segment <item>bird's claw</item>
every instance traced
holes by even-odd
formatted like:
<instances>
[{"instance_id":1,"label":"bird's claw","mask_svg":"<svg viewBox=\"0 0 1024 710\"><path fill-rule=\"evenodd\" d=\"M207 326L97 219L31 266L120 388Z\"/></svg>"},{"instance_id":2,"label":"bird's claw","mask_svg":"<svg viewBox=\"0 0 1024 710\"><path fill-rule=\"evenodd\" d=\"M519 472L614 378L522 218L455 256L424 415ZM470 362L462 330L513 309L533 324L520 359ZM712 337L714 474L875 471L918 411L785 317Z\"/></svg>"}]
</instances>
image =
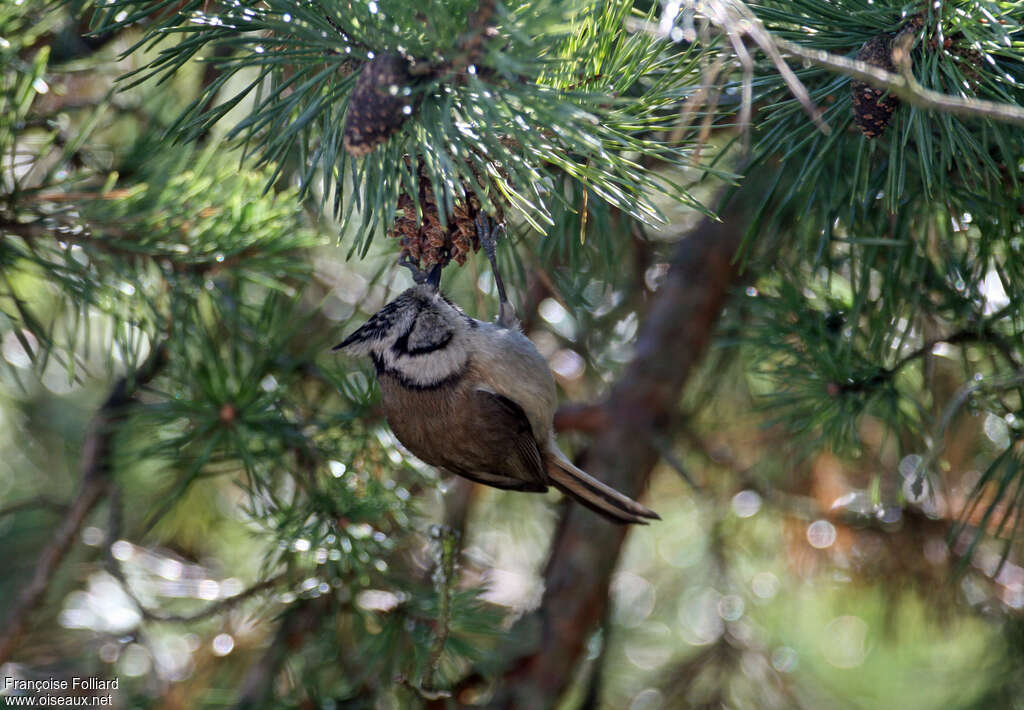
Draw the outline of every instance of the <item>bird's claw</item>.
<instances>
[{"instance_id":1,"label":"bird's claw","mask_svg":"<svg viewBox=\"0 0 1024 710\"><path fill-rule=\"evenodd\" d=\"M439 287L442 264L436 264L428 271L420 267L417 261L412 259L407 252L403 252L398 259L397 264L410 270L414 282L419 285L426 284L433 286L435 290Z\"/></svg>"},{"instance_id":2,"label":"bird's claw","mask_svg":"<svg viewBox=\"0 0 1024 710\"><path fill-rule=\"evenodd\" d=\"M493 221L481 211L475 218L478 239L490 263L498 292L499 298L499 323L506 327L511 327L518 322L514 308L508 300L496 259L496 253L497 233L504 230L504 225Z\"/></svg>"},{"instance_id":3,"label":"bird's claw","mask_svg":"<svg viewBox=\"0 0 1024 710\"><path fill-rule=\"evenodd\" d=\"M427 278L427 272L421 268L416 260L413 260L407 252L403 252L397 261L398 265L409 269L415 283L420 284L424 283Z\"/></svg>"}]
</instances>

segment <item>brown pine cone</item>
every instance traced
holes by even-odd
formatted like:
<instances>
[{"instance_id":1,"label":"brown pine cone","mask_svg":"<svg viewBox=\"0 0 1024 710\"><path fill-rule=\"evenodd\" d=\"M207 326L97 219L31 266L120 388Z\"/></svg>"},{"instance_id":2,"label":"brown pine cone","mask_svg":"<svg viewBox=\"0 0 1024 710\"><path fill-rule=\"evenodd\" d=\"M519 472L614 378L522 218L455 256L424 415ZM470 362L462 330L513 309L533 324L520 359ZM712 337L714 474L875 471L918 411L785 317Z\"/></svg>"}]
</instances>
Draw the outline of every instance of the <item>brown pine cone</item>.
<instances>
[{"instance_id":1,"label":"brown pine cone","mask_svg":"<svg viewBox=\"0 0 1024 710\"><path fill-rule=\"evenodd\" d=\"M900 101L894 96L886 94L885 90L875 88L863 82L853 80L851 84L854 118L855 122L865 136L869 138L879 138L885 131ZM891 72L895 70L892 60L892 36L887 34L873 37L864 43L856 56L856 59Z\"/></svg>"},{"instance_id":2,"label":"brown pine cone","mask_svg":"<svg viewBox=\"0 0 1024 710\"><path fill-rule=\"evenodd\" d=\"M405 92L414 80L410 73L410 61L398 54L388 53L380 55L369 61L363 66L349 98L343 137L344 146L349 153L356 157L366 155L398 131L411 114L412 102Z\"/></svg>"},{"instance_id":3,"label":"brown pine cone","mask_svg":"<svg viewBox=\"0 0 1024 710\"><path fill-rule=\"evenodd\" d=\"M435 196L428 178L421 172L419 180L419 202L422 213L422 222L417 221L416 204L408 194L403 192L399 197L398 206L401 212L389 232L389 236L400 239L403 252L424 269L428 269L438 263L445 265L454 259L461 267L472 252L479 250L480 246L476 230L475 218L480 211L480 201L471 191L467 191L465 198L456 204L447 227L441 224Z\"/></svg>"}]
</instances>

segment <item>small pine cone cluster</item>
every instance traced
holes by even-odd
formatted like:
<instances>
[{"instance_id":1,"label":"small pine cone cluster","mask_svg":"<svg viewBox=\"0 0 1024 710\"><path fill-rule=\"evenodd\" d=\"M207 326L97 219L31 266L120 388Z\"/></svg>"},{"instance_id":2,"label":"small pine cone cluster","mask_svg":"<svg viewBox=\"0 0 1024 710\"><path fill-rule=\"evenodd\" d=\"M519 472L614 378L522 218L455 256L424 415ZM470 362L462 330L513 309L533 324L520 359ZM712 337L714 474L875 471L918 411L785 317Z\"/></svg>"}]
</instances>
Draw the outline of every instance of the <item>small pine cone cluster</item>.
<instances>
[{"instance_id":1,"label":"small pine cone cluster","mask_svg":"<svg viewBox=\"0 0 1024 710\"><path fill-rule=\"evenodd\" d=\"M415 201L406 193L402 193L399 198L398 206L401 213L388 233L390 237L401 239L402 252L426 270L438 263L445 265L454 259L461 267L472 252L479 250L480 246L475 220L480 210L479 200L470 192L464 200L456 204L447 227L441 223L433 191L428 180L421 176L420 183L420 204L422 212L422 223L418 221Z\"/></svg>"},{"instance_id":2,"label":"small pine cone cluster","mask_svg":"<svg viewBox=\"0 0 1024 710\"><path fill-rule=\"evenodd\" d=\"M895 96L889 95L882 89L875 88L863 82L853 80L851 84L854 119L861 132L868 138L879 138L885 131L899 102ZM879 35L866 41L856 55L856 59L891 72L895 69L892 59L892 37L888 35Z\"/></svg>"},{"instance_id":3,"label":"small pine cone cluster","mask_svg":"<svg viewBox=\"0 0 1024 710\"><path fill-rule=\"evenodd\" d=\"M343 136L344 147L351 155L358 157L368 154L399 130L411 114L411 102L405 91L413 81L410 71L410 62L400 55L392 53L382 54L367 62L361 70L349 99Z\"/></svg>"}]
</instances>

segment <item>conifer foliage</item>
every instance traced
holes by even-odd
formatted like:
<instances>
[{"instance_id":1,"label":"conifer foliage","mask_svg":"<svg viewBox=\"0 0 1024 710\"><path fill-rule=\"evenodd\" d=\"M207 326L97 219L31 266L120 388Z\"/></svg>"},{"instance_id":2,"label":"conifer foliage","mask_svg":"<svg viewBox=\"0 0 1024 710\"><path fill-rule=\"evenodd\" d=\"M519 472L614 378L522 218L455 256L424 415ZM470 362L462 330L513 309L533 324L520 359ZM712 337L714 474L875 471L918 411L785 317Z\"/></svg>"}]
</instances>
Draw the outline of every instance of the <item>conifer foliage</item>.
<instances>
[{"instance_id":1,"label":"conifer foliage","mask_svg":"<svg viewBox=\"0 0 1024 710\"><path fill-rule=\"evenodd\" d=\"M627 0L28 0L0 5L0 538L0 676L121 676L120 707L356 708L553 707L570 690L594 706L772 708L840 706L822 664L796 668L787 623L747 622L781 586L761 568L807 571L804 556L762 549L799 524L801 545L833 550L834 576L918 597L976 622L975 609L1008 623L975 631L1003 653L991 677L1020 671L1024 577L1024 35L1024 2L859 0L650 2ZM478 492L417 461L397 443L382 416L371 371L328 352L343 334L404 287L394 261L445 266L446 291L478 318L497 309L474 225L484 215L507 227L498 253L527 331L550 359L566 398L592 402L559 411L558 428L601 437L625 414L642 421L664 521L640 533L664 565L624 558L661 582L657 589L630 570L613 576L625 536L543 498ZM629 361L695 362L711 340L707 363L669 403L631 400ZM709 253L709 264L685 263L689 292L732 293L726 305L665 324L664 313L680 313L679 263ZM1018 697L980 671L961 705L1013 709ZM776 516L752 533L739 527L751 500ZM843 470L844 495L823 500L821 470ZM570 577L587 603L551 609ZM639 489L649 474L607 457ZM657 329L676 338L656 354L645 334ZM553 679L543 652L573 669ZM741 234L719 250L700 235ZM622 678L615 660L628 658L638 679ZM637 615L645 602L668 623Z\"/></svg>"}]
</instances>

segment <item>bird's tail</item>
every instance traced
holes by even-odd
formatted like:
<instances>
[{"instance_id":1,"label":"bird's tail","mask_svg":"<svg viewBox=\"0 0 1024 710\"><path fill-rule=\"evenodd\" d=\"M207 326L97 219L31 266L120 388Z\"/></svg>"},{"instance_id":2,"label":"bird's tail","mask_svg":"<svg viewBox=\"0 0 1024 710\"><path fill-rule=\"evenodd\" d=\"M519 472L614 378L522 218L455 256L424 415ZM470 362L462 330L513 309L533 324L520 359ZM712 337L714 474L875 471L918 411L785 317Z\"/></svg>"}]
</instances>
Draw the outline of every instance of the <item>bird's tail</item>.
<instances>
[{"instance_id":1,"label":"bird's tail","mask_svg":"<svg viewBox=\"0 0 1024 710\"><path fill-rule=\"evenodd\" d=\"M661 519L656 513L589 475L571 463L561 451L556 448L546 456L547 470L551 483L561 491L592 510L617 523L626 523L647 524L647 519Z\"/></svg>"}]
</instances>

